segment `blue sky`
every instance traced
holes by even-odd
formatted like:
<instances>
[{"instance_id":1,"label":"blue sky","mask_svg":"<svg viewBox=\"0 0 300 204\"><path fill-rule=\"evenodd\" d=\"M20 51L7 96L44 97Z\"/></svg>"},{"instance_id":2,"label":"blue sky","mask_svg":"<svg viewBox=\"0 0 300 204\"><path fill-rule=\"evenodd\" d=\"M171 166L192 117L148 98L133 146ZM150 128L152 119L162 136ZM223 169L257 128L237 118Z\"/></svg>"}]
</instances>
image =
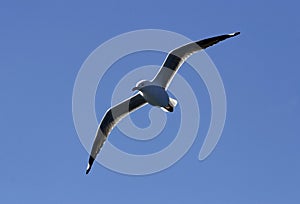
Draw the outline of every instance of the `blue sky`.
<instances>
[{"instance_id":1,"label":"blue sky","mask_svg":"<svg viewBox=\"0 0 300 204\"><path fill-rule=\"evenodd\" d=\"M96 1L4 1L0 8L0 51L1 131L0 154L1 161L0 180L0 203L93 203L98 202L121 203L180 203L184 202L211 203L299 203L300 179L299 146L300 96L298 46L300 38L299 5L296 1L230 1L187 1L183 2L151 1L104 2ZM191 85L200 87L195 93L202 98L203 128L189 152L171 168L156 174L145 176L131 176L115 173L96 163L89 176L84 175L88 154L80 142L73 124L72 111L72 92L77 73L84 61L92 51L102 43L115 36L133 30L148 28L164 29L179 33L196 40L210 36L241 30L241 36L210 48L207 52L217 66L223 80L227 96L227 118L222 137L212 155L200 162L197 158L209 120L209 100L201 79L192 77L193 71L187 66L180 70L180 74L191 79ZM148 57L144 64L143 57L118 62L105 77L102 83L118 82L116 69L122 67L130 72L131 68L127 62L138 60L135 65L160 64L164 58L164 54L152 53L153 63ZM97 115L100 119L109 105L109 92L105 92L101 101L101 94L97 92ZM120 134L117 130L112 133L111 141L116 141ZM165 135L170 139L172 131ZM164 139L161 144L168 144Z\"/></svg>"}]
</instances>

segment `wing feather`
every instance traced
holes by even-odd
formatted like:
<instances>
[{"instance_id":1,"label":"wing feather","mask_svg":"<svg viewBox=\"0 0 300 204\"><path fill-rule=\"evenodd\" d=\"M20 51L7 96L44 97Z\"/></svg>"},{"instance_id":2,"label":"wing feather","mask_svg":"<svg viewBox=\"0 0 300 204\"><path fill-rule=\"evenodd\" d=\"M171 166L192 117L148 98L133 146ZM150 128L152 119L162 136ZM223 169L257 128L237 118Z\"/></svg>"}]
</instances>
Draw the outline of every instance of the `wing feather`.
<instances>
[{"instance_id":1,"label":"wing feather","mask_svg":"<svg viewBox=\"0 0 300 204\"><path fill-rule=\"evenodd\" d=\"M173 78L176 73L184 61L191 55L196 52L206 48L226 39L229 38L233 37L240 34L240 32L230 34L222 35L190 43L187 44L173 50L169 53L158 73L154 78L152 81L156 84L167 89Z\"/></svg>"},{"instance_id":2,"label":"wing feather","mask_svg":"<svg viewBox=\"0 0 300 204\"><path fill-rule=\"evenodd\" d=\"M137 94L129 98L118 104L113 107L106 112L99 126L98 127L90 155L88 165L86 170L86 174L88 174L96 157L107 138L110 133L116 124L122 119L128 115L132 112L138 109L147 104L146 100L145 100L141 94Z\"/></svg>"}]
</instances>

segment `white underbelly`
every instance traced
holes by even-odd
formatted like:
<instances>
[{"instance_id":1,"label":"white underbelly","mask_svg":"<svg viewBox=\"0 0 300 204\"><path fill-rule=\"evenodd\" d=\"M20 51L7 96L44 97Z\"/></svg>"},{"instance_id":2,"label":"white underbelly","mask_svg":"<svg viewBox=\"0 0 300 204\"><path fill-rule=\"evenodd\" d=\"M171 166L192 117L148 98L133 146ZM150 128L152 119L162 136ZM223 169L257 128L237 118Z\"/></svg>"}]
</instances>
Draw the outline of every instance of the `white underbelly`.
<instances>
[{"instance_id":1,"label":"white underbelly","mask_svg":"<svg viewBox=\"0 0 300 204\"><path fill-rule=\"evenodd\" d=\"M154 106L164 107L168 106L169 102L169 97L167 93L164 88L157 86L148 86L146 87L145 87L141 90L143 94L143 96L147 101L150 104Z\"/></svg>"}]
</instances>

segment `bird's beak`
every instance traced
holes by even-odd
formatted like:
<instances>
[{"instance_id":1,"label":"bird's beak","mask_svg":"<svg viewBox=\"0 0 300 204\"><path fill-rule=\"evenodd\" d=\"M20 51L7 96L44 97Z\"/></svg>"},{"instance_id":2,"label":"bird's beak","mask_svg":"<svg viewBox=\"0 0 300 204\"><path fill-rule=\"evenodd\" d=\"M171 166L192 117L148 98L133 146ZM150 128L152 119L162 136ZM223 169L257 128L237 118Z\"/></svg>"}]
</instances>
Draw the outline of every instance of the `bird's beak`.
<instances>
[{"instance_id":1,"label":"bird's beak","mask_svg":"<svg viewBox=\"0 0 300 204\"><path fill-rule=\"evenodd\" d=\"M134 91L138 90L138 87L134 87L133 86L132 91Z\"/></svg>"}]
</instances>

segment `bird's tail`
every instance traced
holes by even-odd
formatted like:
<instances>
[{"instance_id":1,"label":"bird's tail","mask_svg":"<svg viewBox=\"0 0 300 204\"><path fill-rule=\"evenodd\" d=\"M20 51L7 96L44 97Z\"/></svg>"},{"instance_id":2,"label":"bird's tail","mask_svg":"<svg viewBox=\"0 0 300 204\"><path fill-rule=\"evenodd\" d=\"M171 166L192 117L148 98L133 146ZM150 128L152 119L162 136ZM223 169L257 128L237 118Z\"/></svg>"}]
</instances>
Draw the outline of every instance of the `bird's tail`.
<instances>
[{"instance_id":1,"label":"bird's tail","mask_svg":"<svg viewBox=\"0 0 300 204\"><path fill-rule=\"evenodd\" d=\"M177 100L170 97L169 100L169 104L172 108L176 108L175 107L177 104L178 103Z\"/></svg>"},{"instance_id":2,"label":"bird's tail","mask_svg":"<svg viewBox=\"0 0 300 204\"><path fill-rule=\"evenodd\" d=\"M163 110L166 110L168 112L173 112L175 107L177 104L177 100L173 99L174 98L169 98L169 102L168 106L164 107L163 106Z\"/></svg>"}]
</instances>

